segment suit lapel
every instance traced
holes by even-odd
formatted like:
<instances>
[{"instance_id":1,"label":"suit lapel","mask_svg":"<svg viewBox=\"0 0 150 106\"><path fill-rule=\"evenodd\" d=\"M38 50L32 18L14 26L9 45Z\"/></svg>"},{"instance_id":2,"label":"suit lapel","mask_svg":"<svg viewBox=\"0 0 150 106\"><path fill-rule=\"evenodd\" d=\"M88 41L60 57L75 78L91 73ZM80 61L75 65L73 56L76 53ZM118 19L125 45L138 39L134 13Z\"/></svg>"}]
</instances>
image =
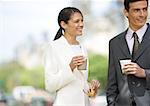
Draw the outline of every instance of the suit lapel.
<instances>
[{"instance_id":1,"label":"suit lapel","mask_svg":"<svg viewBox=\"0 0 150 106\"><path fill-rule=\"evenodd\" d=\"M150 29L149 24L147 30L145 33L143 37L143 39L140 45L136 55L135 54L135 58L132 60L134 61L140 57L141 54L142 56L142 54L150 44Z\"/></svg>"},{"instance_id":2,"label":"suit lapel","mask_svg":"<svg viewBox=\"0 0 150 106\"><path fill-rule=\"evenodd\" d=\"M116 45L117 47L118 45L120 50L124 56L121 56L120 60L121 59L127 59L131 58L131 56L128 46L125 36L126 36L127 30L126 31L120 34L118 40L117 44ZM123 80L126 82L127 80L126 81L127 77L127 76L123 74L122 75L120 70L120 75L121 75ZM127 86L127 85L128 84L124 85Z\"/></svg>"},{"instance_id":3,"label":"suit lapel","mask_svg":"<svg viewBox=\"0 0 150 106\"><path fill-rule=\"evenodd\" d=\"M118 45L120 48L122 52L125 56L127 58L131 58L131 56L128 46L128 44L127 44L125 36L126 36L127 30L121 34L119 38L119 43L118 44L120 45Z\"/></svg>"}]
</instances>

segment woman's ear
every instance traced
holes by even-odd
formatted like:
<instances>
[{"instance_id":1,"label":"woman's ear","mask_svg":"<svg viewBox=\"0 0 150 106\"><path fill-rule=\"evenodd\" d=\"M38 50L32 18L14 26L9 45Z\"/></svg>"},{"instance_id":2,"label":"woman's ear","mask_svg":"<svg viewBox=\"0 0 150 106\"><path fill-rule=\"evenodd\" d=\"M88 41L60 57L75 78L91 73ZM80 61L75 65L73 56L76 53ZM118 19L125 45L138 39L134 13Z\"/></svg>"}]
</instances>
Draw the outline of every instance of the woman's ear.
<instances>
[{"instance_id":1,"label":"woman's ear","mask_svg":"<svg viewBox=\"0 0 150 106\"><path fill-rule=\"evenodd\" d=\"M63 29L66 29L67 25L64 21L61 21L60 24Z\"/></svg>"},{"instance_id":2,"label":"woman's ear","mask_svg":"<svg viewBox=\"0 0 150 106\"><path fill-rule=\"evenodd\" d=\"M124 14L128 19L128 12L125 8L123 12Z\"/></svg>"}]
</instances>

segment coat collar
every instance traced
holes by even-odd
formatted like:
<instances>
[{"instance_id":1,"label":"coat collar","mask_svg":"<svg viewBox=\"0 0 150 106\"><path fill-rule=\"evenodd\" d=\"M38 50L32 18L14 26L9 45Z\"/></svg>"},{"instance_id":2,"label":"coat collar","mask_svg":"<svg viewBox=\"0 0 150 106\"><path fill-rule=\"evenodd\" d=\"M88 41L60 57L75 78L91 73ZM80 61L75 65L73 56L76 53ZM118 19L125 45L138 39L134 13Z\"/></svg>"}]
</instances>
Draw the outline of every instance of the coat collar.
<instances>
[{"instance_id":1,"label":"coat collar","mask_svg":"<svg viewBox=\"0 0 150 106\"><path fill-rule=\"evenodd\" d=\"M127 30L120 34L119 37L119 43L118 43L120 48L122 52L125 56L127 58L131 58L131 56L128 46L125 36L126 36L128 28Z\"/></svg>"},{"instance_id":2,"label":"coat collar","mask_svg":"<svg viewBox=\"0 0 150 106\"><path fill-rule=\"evenodd\" d=\"M147 23L148 27L143 37L143 39L140 45L136 55L135 56L134 60L135 60L141 56L141 55L146 49L150 44L149 40L150 42L150 28L149 23L148 25Z\"/></svg>"},{"instance_id":3,"label":"coat collar","mask_svg":"<svg viewBox=\"0 0 150 106\"><path fill-rule=\"evenodd\" d=\"M68 42L64 36L61 36L59 39L59 44L60 42L63 47L64 45L64 48L69 48L69 50L71 46ZM79 46L80 45L83 52L83 55L87 56L87 55L86 51L84 47L80 42Z\"/></svg>"},{"instance_id":4,"label":"coat collar","mask_svg":"<svg viewBox=\"0 0 150 106\"><path fill-rule=\"evenodd\" d=\"M58 52L59 50L59 54L65 58L67 59L65 60L68 60L70 62L73 56L74 56L72 50L71 51L71 46L68 42L64 36L61 36L60 38L54 41L55 43L55 47L57 50ZM87 56L87 53L85 49L82 44L80 44L83 54L83 55ZM61 51L62 49L62 53Z\"/></svg>"},{"instance_id":5,"label":"coat collar","mask_svg":"<svg viewBox=\"0 0 150 106\"><path fill-rule=\"evenodd\" d=\"M132 60L134 61L140 57L141 55L146 49L150 44L149 40L150 42L150 28L149 24L147 24L148 26L146 31L143 37L143 39L140 45L136 55L135 54L135 58ZM129 51L128 44L127 44L125 36L126 36L128 28L126 31L119 35L119 43L120 41L119 46L120 48L123 53L126 57L127 58L131 58L132 57Z\"/></svg>"},{"instance_id":6,"label":"coat collar","mask_svg":"<svg viewBox=\"0 0 150 106\"><path fill-rule=\"evenodd\" d=\"M61 36L60 38L54 41L54 47L56 51L56 52L60 59L64 60L64 63L69 64L72 58L70 47L69 43L67 41L64 36Z\"/></svg>"},{"instance_id":7,"label":"coat collar","mask_svg":"<svg viewBox=\"0 0 150 106\"><path fill-rule=\"evenodd\" d=\"M63 35L57 40L61 43L64 44L64 45L69 47L70 45L64 36Z\"/></svg>"}]
</instances>

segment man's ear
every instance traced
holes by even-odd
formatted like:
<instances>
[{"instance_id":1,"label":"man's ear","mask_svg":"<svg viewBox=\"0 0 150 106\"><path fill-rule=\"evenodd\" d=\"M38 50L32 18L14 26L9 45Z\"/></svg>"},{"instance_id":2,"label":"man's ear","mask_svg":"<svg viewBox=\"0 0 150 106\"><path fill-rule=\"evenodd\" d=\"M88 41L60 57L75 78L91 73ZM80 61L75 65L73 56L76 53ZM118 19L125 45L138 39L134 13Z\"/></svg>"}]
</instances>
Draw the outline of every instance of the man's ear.
<instances>
[{"instance_id":1,"label":"man's ear","mask_svg":"<svg viewBox=\"0 0 150 106\"><path fill-rule=\"evenodd\" d=\"M60 24L63 29L66 29L67 25L64 21L61 21Z\"/></svg>"},{"instance_id":2,"label":"man's ear","mask_svg":"<svg viewBox=\"0 0 150 106\"><path fill-rule=\"evenodd\" d=\"M128 12L125 8L123 12L124 14L128 19Z\"/></svg>"}]
</instances>

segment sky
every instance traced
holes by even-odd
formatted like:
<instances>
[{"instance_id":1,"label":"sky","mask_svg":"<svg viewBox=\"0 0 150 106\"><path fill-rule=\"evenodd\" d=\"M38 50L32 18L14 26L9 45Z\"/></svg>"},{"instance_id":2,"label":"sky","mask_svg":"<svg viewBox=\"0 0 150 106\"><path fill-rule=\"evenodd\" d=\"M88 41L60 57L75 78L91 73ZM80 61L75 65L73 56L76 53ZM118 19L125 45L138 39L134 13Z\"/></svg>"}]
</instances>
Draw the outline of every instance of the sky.
<instances>
[{"instance_id":1,"label":"sky","mask_svg":"<svg viewBox=\"0 0 150 106\"><path fill-rule=\"evenodd\" d=\"M69 2L63 2L66 0L62 0L58 2L58 0L44 1L43 0L39 1L31 0L32 1L26 0L27 1L23 0L18 1L14 0L0 0L0 62L4 60L10 59L13 57L14 53L13 51L18 44L24 43L28 36L33 36L36 40L40 42L42 32L46 31L50 31L49 32L50 35L54 33L51 32L57 32L55 31L57 28L57 16L59 11L64 7L69 5Z\"/></svg>"},{"instance_id":2,"label":"sky","mask_svg":"<svg viewBox=\"0 0 150 106\"><path fill-rule=\"evenodd\" d=\"M71 5L71 0L0 0L0 63L6 60L13 58L15 52L14 51L16 47L20 44L21 44L25 43L28 37L31 36L39 42L42 42L41 36L43 32L48 31L50 39L52 39L55 34L56 33L58 28L57 17L60 10L65 7ZM98 0L92 0L94 5L92 11L99 10L107 8L108 4L107 6L106 1L113 1L111 0L105 0L105 4L97 3ZM78 2L81 0L77 0Z\"/></svg>"}]
</instances>

